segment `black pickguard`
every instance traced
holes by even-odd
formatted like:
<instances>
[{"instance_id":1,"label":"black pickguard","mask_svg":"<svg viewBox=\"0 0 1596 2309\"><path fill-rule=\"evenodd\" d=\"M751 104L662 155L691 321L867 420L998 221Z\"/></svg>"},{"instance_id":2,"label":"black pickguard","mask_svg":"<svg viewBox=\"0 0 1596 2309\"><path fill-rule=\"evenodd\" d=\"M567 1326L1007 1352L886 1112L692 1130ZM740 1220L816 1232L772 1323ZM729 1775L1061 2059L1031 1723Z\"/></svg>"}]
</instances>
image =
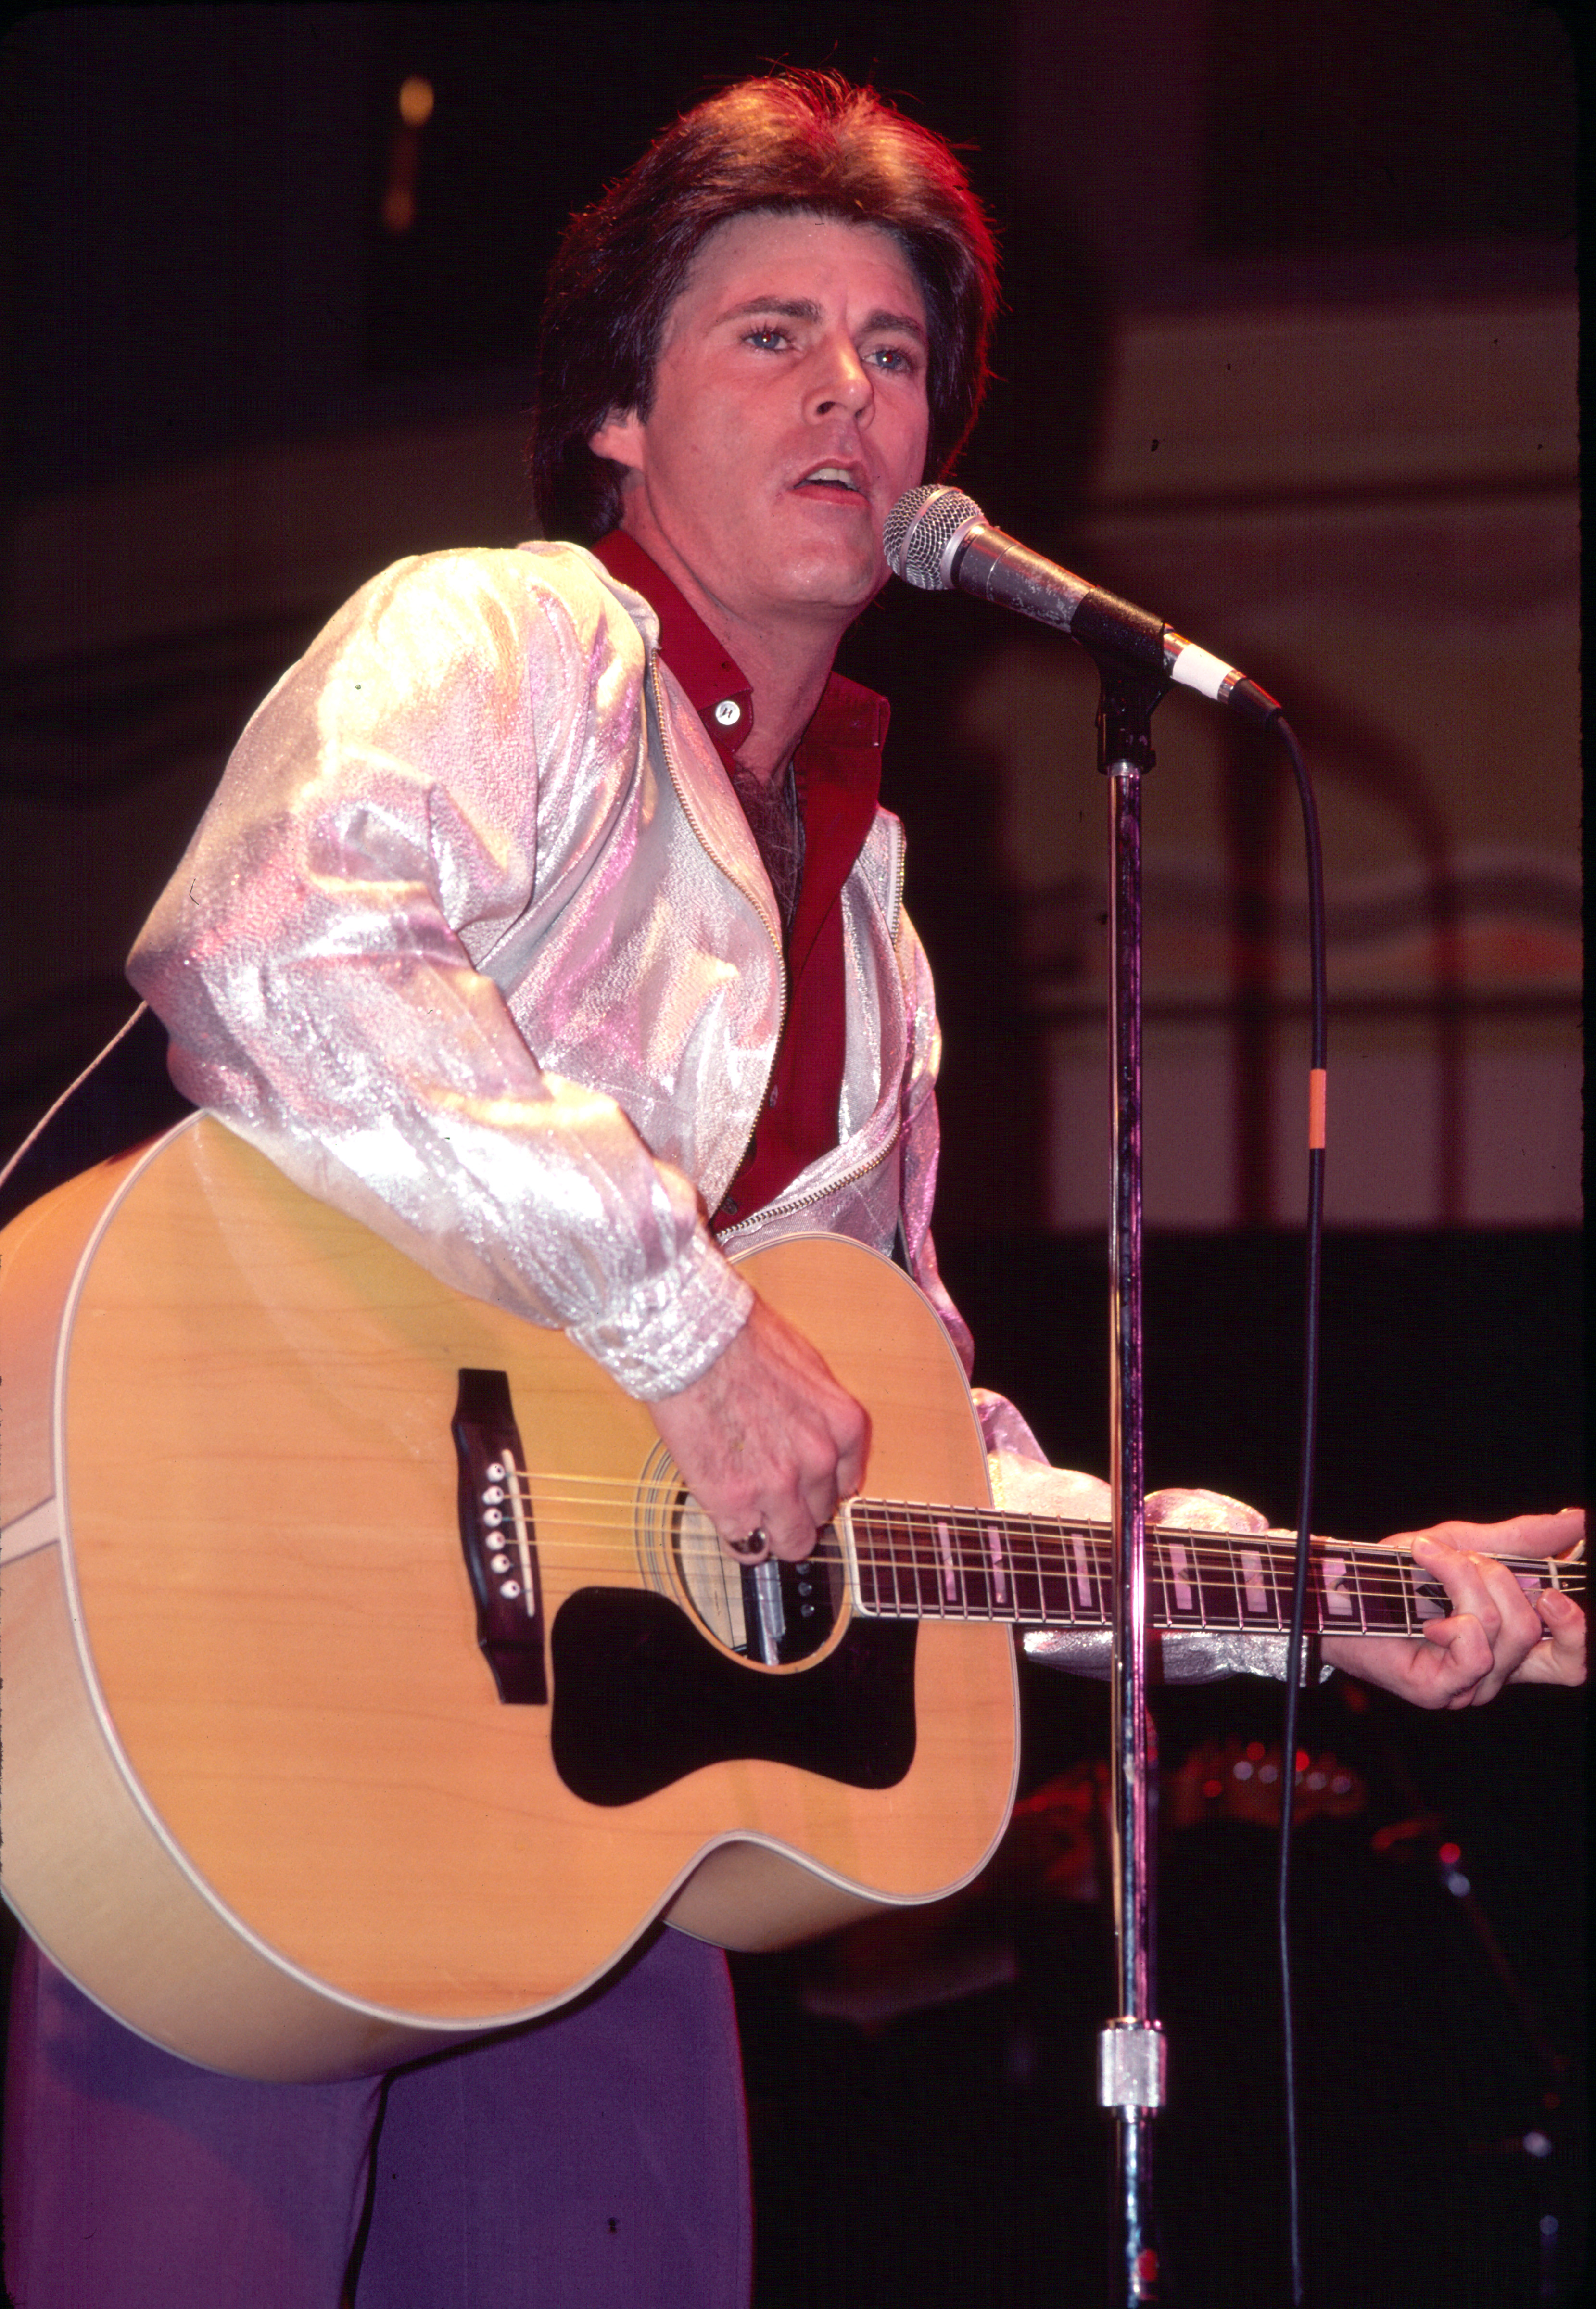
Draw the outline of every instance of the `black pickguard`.
<instances>
[{"instance_id":1,"label":"black pickguard","mask_svg":"<svg viewBox=\"0 0 1596 2309\"><path fill-rule=\"evenodd\" d=\"M788 1763L849 1786L887 1788L906 1777L917 1745L913 1688L916 1623L855 1619L833 1653L801 1673L776 1675L740 1664L707 1640L676 1604L649 1593L594 1587L571 1595L556 1614L551 1638L555 1692L550 1743L556 1769L574 1795L595 1805L617 1806L638 1801L708 1765L735 1759Z\"/></svg>"}]
</instances>

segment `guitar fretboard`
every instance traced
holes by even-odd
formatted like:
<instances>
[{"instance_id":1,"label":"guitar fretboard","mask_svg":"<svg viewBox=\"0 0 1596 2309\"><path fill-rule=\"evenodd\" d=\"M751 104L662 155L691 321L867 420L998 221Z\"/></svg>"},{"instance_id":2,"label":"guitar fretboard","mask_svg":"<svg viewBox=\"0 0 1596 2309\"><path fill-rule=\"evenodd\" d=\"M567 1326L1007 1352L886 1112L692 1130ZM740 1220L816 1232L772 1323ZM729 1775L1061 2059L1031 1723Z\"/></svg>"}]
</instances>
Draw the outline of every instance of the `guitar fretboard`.
<instances>
[{"instance_id":1,"label":"guitar fretboard","mask_svg":"<svg viewBox=\"0 0 1596 2309\"><path fill-rule=\"evenodd\" d=\"M1108 1526L1004 1513L858 1500L846 1512L854 1556L856 1606L867 1617L991 1620L1053 1628L1102 1630L1112 1622L1112 1538ZM1158 1630L1282 1632L1290 1623L1295 1542L1280 1536L1159 1528L1146 1533L1147 1588L1151 1625ZM1359 1543L1314 1540L1305 1619L1308 1631L1411 1637L1452 1609L1444 1587L1402 1551ZM1553 1585L1583 1595L1584 1565L1527 1558L1505 1559L1527 1594Z\"/></svg>"}]
</instances>

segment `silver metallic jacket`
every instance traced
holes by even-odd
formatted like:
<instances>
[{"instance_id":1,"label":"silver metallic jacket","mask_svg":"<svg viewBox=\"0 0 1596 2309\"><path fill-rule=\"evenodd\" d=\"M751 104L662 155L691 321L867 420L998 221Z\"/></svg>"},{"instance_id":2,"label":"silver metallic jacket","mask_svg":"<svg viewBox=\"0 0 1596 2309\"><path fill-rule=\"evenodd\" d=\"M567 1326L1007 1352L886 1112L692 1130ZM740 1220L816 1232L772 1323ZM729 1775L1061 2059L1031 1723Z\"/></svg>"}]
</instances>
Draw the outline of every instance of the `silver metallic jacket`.
<instances>
[{"instance_id":1,"label":"silver metallic jacket","mask_svg":"<svg viewBox=\"0 0 1596 2309\"><path fill-rule=\"evenodd\" d=\"M579 548L537 544L411 558L373 580L333 619L251 719L189 849L134 951L129 974L170 1030L174 1079L312 1193L361 1219L451 1284L567 1333L636 1397L676 1392L708 1367L743 1324L752 1298L705 1226L741 1161L760 1111L781 1026L786 989L775 902L751 833L699 718L658 657L654 612ZM881 811L842 892L848 1029L839 1144L734 1236L763 1241L802 1228L840 1232L890 1252L901 1215L915 1272L969 1350L936 1275L927 1232L937 1154L934 1080L940 1046L927 965L901 905L902 829Z\"/></svg>"},{"instance_id":2,"label":"silver metallic jacket","mask_svg":"<svg viewBox=\"0 0 1596 2309\"><path fill-rule=\"evenodd\" d=\"M753 1296L707 1230L757 1121L780 1036L786 993L777 906L750 830L698 716L660 659L654 611L580 548L537 543L414 557L372 580L333 618L252 716L187 852L134 949L128 974L169 1030L173 1079L311 1193L360 1220L453 1286L567 1334L637 1398L677 1392L710 1366L744 1323ZM939 1283L928 1230L938 1149L934 1085L940 1048L929 970L902 904L902 828L881 810L841 893L848 1022L839 1141L770 1206L722 1237L762 1243L806 1229L838 1232L890 1254L901 1223L910 1264L971 1366L969 1336ZM1095 1479L1051 1469L1014 1407L978 1390L997 1498L1038 1511L1105 1515L1109 1493ZM1033 1656L1101 1673L1108 1639L1036 1631L1025 1640ZM1165 1673L1206 1675L1266 1661L1203 1638L1189 1664L1166 1644Z\"/></svg>"}]
</instances>

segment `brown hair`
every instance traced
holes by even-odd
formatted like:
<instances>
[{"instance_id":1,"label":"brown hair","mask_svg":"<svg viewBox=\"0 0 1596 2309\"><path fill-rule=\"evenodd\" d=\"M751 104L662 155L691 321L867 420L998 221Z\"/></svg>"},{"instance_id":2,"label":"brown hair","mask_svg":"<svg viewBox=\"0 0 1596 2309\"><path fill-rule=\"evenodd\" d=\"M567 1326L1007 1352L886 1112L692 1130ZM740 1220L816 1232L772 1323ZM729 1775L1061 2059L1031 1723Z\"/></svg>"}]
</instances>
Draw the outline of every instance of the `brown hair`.
<instances>
[{"instance_id":1,"label":"brown hair","mask_svg":"<svg viewBox=\"0 0 1596 2309\"><path fill-rule=\"evenodd\" d=\"M899 239L919 280L929 326L927 480L945 471L970 432L988 379L987 354L997 299L996 245L987 217L950 145L876 94L829 73L791 71L733 85L677 119L594 204L571 218L549 275L537 363L531 461L535 500L545 534L590 544L619 523L621 468L587 446L611 411L649 412L663 323L703 238L728 218L754 211L796 209L884 227Z\"/></svg>"}]
</instances>

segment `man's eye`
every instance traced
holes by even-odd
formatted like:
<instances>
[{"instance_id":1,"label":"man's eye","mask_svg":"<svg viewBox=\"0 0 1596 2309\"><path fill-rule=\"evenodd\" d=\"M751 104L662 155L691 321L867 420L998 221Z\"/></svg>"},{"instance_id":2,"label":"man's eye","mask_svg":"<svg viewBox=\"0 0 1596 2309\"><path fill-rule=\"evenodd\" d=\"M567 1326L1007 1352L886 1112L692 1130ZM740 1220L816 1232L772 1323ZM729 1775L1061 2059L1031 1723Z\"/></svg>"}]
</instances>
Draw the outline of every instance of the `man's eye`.
<instances>
[{"instance_id":1,"label":"man's eye","mask_svg":"<svg viewBox=\"0 0 1596 2309\"><path fill-rule=\"evenodd\" d=\"M912 375L916 368L915 357L904 348L893 346L876 348L870 357L875 365L893 374Z\"/></svg>"},{"instance_id":2,"label":"man's eye","mask_svg":"<svg viewBox=\"0 0 1596 2309\"><path fill-rule=\"evenodd\" d=\"M761 348L780 349L790 342L784 329L772 325L753 329L747 333L745 342Z\"/></svg>"}]
</instances>

